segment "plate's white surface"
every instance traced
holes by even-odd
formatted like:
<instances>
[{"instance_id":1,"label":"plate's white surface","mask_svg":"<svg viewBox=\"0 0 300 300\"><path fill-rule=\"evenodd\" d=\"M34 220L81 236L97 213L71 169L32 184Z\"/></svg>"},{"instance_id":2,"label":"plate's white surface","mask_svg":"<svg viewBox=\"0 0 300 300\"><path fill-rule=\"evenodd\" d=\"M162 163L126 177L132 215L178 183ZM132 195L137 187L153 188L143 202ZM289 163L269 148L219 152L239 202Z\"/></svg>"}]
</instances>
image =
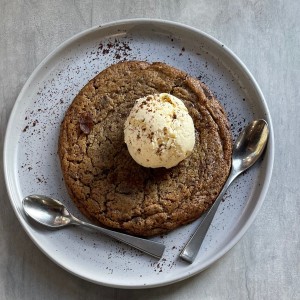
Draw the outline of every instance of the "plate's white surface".
<instances>
[{"instance_id":1,"label":"plate's white surface","mask_svg":"<svg viewBox=\"0 0 300 300\"><path fill-rule=\"evenodd\" d=\"M196 274L209 266L228 251L242 236L253 221L262 203L268 187L272 171L274 152L273 131L268 108L261 92L255 81L247 69L229 49L211 37L195 29L171 22L144 19L122 21L90 29L71 38L46 57L30 77L19 95L11 115L7 130L4 149L4 161L6 182L12 205L21 224L38 247L59 265L80 277L104 285L131 288L151 287L169 284ZM50 195L62 200L76 216L83 218L68 197L64 184L57 155L57 145L59 126L67 108L79 90L100 71L112 64L122 60L134 60L161 61L183 70L200 79L207 84L224 106L228 114L234 138L249 121L262 117L268 121L271 133L264 159L235 181L228 191L219 209L198 256L192 266L178 259L180 251L200 220L165 235L152 239L165 243L166 249L163 259L158 261L129 247L99 234L72 227L58 231L50 231L29 221L22 211L21 201L26 195L34 193Z\"/></svg>"}]
</instances>

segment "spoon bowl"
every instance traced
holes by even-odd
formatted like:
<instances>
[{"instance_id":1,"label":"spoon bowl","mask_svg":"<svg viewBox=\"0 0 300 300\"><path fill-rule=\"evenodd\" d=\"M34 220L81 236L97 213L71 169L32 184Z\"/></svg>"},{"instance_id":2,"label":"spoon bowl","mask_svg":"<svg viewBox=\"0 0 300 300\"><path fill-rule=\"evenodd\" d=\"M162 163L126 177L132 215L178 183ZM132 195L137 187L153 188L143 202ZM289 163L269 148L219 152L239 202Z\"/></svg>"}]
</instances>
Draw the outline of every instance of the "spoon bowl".
<instances>
[{"instance_id":1,"label":"spoon bowl","mask_svg":"<svg viewBox=\"0 0 300 300\"><path fill-rule=\"evenodd\" d=\"M261 155L265 147L268 138L269 130L266 121L262 119L256 120L249 124L241 133L238 137L233 147L232 162L232 171L239 174L241 173L253 165L258 159Z\"/></svg>"},{"instance_id":2,"label":"spoon bowl","mask_svg":"<svg viewBox=\"0 0 300 300\"><path fill-rule=\"evenodd\" d=\"M63 227L71 223L71 215L65 207L61 202L55 199L46 196L34 195L24 197L23 202L23 207L25 212L27 216L29 216L37 222L41 224L52 228L56 228Z\"/></svg>"},{"instance_id":3,"label":"spoon bowl","mask_svg":"<svg viewBox=\"0 0 300 300\"><path fill-rule=\"evenodd\" d=\"M251 122L248 126L246 126L237 139L233 147L231 170L226 182L223 187L217 198L193 234L184 247L179 256L184 260L190 263L192 263L196 257L216 212L221 201L227 189L236 177L252 166L259 158L262 154L267 143L269 132L268 125L266 121L262 119Z\"/></svg>"}]
</instances>

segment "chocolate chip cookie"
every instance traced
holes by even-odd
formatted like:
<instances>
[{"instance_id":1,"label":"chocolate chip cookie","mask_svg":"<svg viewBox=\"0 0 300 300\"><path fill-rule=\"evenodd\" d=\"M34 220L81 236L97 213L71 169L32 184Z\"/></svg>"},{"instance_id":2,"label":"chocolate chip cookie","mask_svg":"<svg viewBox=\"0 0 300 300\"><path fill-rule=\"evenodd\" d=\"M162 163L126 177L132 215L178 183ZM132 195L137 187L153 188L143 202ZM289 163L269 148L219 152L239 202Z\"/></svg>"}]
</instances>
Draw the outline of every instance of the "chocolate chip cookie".
<instances>
[{"instance_id":1,"label":"chocolate chip cookie","mask_svg":"<svg viewBox=\"0 0 300 300\"><path fill-rule=\"evenodd\" d=\"M81 212L93 222L138 236L150 236L165 233L198 218L212 205L229 175L231 164L232 142L230 129L226 114L218 101L204 84L182 71L163 63L150 63L139 61L127 61L110 66L86 84L73 101L67 111L61 125L58 151L64 178L69 194ZM170 169L161 168L153 169L140 166L131 158L124 141L124 123L136 100L145 96L159 93L169 93L183 100L194 122L196 138L195 146L192 154L176 166Z\"/></svg>"}]
</instances>

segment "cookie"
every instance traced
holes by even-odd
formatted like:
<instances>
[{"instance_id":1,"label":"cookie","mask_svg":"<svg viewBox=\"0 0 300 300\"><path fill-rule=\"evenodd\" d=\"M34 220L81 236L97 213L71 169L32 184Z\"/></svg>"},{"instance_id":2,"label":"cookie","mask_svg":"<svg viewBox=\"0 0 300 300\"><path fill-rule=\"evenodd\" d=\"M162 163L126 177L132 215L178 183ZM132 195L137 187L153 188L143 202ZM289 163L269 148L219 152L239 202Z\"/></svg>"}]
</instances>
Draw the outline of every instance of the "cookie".
<instances>
[{"instance_id":1,"label":"cookie","mask_svg":"<svg viewBox=\"0 0 300 300\"><path fill-rule=\"evenodd\" d=\"M215 97L203 83L182 71L163 63L150 63L139 61L126 61L108 67L85 85L68 108L61 125L58 151L64 179L70 196L80 211L93 222L134 235L143 236L151 236L165 233L198 218L212 205L228 177L231 165L232 141L229 123L225 111ZM194 122L196 139L194 150L190 156L171 169L160 168L154 169L141 167L131 158L124 141L124 123L134 103L139 98L156 93L169 93L183 100Z\"/></svg>"}]
</instances>

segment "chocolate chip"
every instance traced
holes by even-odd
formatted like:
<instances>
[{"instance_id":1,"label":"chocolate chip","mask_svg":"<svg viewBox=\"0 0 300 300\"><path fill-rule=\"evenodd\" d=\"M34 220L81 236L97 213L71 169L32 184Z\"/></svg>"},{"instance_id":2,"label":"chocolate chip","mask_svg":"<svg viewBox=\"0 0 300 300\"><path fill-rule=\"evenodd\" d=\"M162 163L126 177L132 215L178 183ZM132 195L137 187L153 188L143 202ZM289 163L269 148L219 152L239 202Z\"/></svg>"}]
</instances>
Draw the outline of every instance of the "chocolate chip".
<instances>
[{"instance_id":1,"label":"chocolate chip","mask_svg":"<svg viewBox=\"0 0 300 300\"><path fill-rule=\"evenodd\" d=\"M91 113L88 113L84 115L79 119L79 123L80 129L84 134L89 134L92 129L94 125Z\"/></svg>"}]
</instances>

